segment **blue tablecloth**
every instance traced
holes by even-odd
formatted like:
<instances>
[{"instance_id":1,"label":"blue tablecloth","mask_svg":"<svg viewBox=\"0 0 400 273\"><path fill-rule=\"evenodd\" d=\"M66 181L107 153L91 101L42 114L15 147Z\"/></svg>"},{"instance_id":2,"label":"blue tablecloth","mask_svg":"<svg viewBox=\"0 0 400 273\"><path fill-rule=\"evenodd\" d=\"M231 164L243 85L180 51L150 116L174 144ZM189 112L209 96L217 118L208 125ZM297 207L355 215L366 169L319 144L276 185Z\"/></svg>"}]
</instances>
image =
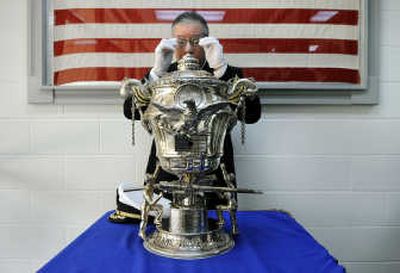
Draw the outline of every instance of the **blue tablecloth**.
<instances>
[{"instance_id":1,"label":"blue tablecloth","mask_svg":"<svg viewBox=\"0 0 400 273\"><path fill-rule=\"evenodd\" d=\"M178 273L193 272L216 273L220 272L227 273L245 272L250 273L256 272L281 273L344 273L345 269L329 254L327 250L316 241L312 237L302 226L286 213L275 211L240 211L238 215L238 222L241 233L236 239L235 248L225 254L205 259L195 260L177 260L158 256L147 251L143 248L141 239L137 236L138 230L138 225L130 224L117 224L111 223L106 219L111 212L108 212L84 232L68 246L37 272L42 273L125 273Z\"/></svg>"}]
</instances>

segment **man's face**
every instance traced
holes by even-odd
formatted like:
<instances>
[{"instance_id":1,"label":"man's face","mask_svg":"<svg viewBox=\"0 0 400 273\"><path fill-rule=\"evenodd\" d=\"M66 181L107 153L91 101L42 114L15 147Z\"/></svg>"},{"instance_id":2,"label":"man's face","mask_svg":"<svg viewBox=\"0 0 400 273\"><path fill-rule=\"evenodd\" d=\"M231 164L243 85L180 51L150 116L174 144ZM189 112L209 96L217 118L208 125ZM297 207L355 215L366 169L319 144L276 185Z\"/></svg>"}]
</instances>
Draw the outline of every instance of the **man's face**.
<instances>
[{"instance_id":1,"label":"man's face","mask_svg":"<svg viewBox=\"0 0 400 273\"><path fill-rule=\"evenodd\" d=\"M176 60L178 60L188 53L190 53L199 60L200 64L203 62L205 57L203 48L198 45L200 38L204 37L203 28L201 24L197 22L183 22L175 25L173 29L173 35L177 40L177 46L175 52L175 56Z\"/></svg>"}]
</instances>

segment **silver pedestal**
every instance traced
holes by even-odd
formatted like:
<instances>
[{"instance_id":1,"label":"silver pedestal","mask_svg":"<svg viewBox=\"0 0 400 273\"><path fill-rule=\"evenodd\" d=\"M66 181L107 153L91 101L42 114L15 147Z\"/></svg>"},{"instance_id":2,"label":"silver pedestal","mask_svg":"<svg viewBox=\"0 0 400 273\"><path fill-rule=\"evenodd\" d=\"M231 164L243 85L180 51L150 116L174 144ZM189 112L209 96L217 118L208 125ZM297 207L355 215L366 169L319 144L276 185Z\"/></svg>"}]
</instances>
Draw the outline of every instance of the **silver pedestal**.
<instances>
[{"instance_id":1,"label":"silver pedestal","mask_svg":"<svg viewBox=\"0 0 400 273\"><path fill-rule=\"evenodd\" d=\"M234 241L231 236L225 230L215 219L207 218L207 211L203 208L172 208L170 218L164 220L161 226L158 227L156 231L149 235L144 242L144 247L149 251L156 254L172 258L183 259L198 259L220 254L228 251L234 247Z\"/></svg>"}]
</instances>

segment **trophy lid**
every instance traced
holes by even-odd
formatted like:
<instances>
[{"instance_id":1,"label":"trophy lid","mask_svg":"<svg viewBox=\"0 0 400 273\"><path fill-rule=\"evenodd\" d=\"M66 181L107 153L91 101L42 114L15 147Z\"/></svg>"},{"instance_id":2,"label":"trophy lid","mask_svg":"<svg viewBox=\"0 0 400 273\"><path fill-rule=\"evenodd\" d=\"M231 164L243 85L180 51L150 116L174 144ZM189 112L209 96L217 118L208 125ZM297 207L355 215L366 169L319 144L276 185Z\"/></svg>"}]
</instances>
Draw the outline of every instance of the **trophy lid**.
<instances>
[{"instance_id":1,"label":"trophy lid","mask_svg":"<svg viewBox=\"0 0 400 273\"><path fill-rule=\"evenodd\" d=\"M191 54L186 54L185 56L178 61L178 71L193 70L200 70L200 67L198 59L197 59Z\"/></svg>"}]
</instances>

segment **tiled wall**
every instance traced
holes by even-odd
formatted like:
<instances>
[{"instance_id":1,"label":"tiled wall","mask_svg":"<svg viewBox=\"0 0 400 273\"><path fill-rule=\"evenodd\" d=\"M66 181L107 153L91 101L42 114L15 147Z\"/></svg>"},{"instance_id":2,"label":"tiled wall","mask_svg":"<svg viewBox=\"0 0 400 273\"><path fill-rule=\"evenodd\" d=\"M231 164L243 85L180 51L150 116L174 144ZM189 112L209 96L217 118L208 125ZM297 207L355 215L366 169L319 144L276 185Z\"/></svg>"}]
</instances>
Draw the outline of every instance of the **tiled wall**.
<instances>
[{"instance_id":1,"label":"tiled wall","mask_svg":"<svg viewBox=\"0 0 400 273\"><path fill-rule=\"evenodd\" d=\"M247 127L246 145L241 147L238 132L234 133L238 179L240 186L262 189L267 193L256 198L241 197L240 204L243 209L261 209L278 208L288 210L335 256L346 265L350 273L400 272L400 34L398 28L400 21L400 2L396 0L382 0L381 5L381 24L379 36L380 41L381 101L378 106L269 106L264 109L263 118L258 124ZM0 32L3 36L0 53L0 206L0 272L18 273L33 272L54 255L104 212L114 208L114 188L121 181L134 181L140 184L150 142L146 134L137 125L137 146L132 148L129 143L130 125L122 116L120 106L80 106L30 105L26 104L27 90L27 13L26 0L1 0L0 5Z\"/></svg>"}]
</instances>

